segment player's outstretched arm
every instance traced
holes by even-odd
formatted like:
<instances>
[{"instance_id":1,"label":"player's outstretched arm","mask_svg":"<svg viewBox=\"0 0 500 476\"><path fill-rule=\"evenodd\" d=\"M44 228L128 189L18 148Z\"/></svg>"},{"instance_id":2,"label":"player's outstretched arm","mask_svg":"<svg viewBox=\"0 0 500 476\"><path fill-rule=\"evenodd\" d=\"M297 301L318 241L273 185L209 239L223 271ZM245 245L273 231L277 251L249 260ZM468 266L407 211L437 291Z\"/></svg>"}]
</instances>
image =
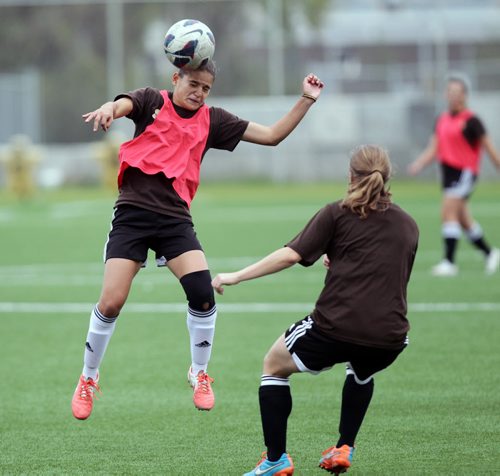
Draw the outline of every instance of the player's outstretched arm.
<instances>
[{"instance_id":1,"label":"player's outstretched arm","mask_svg":"<svg viewBox=\"0 0 500 476\"><path fill-rule=\"evenodd\" d=\"M489 156L491 160L499 172L500 170L500 155L496 149L489 135L485 134L482 138L481 140L482 144Z\"/></svg>"},{"instance_id":2,"label":"player's outstretched arm","mask_svg":"<svg viewBox=\"0 0 500 476\"><path fill-rule=\"evenodd\" d=\"M302 86L302 96L288 113L272 126L266 126L254 122L250 122L242 137L242 140L253 143L264 145L274 146L278 144L290 134L300 122L313 104L319 97L324 84L317 76L311 73L304 78Z\"/></svg>"},{"instance_id":3,"label":"player's outstretched arm","mask_svg":"<svg viewBox=\"0 0 500 476\"><path fill-rule=\"evenodd\" d=\"M133 106L132 99L124 97L115 101L111 101L104 104L99 108L94 111L82 115L82 116L86 123L93 121L93 131L96 132L100 126L106 132L112 124L113 120L128 115L132 110Z\"/></svg>"},{"instance_id":4,"label":"player's outstretched arm","mask_svg":"<svg viewBox=\"0 0 500 476\"><path fill-rule=\"evenodd\" d=\"M427 146L417 159L408 166L408 173L411 175L415 175L419 173L423 169L432 163L436 155L437 151L437 138L434 133L431 137Z\"/></svg>"},{"instance_id":5,"label":"player's outstretched arm","mask_svg":"<svg viewBox=\"0 0 500 476\"><path fill-rule=\"evenodd\" d=\"M223 294L225 285L235 285L241 282L261 277L267 275L275 273L292 266L301 260L301 256L295 251L288 247L284 247L277 250L261 260L238 271L230 273L219 273L212 281L212 285L218 294Z\"/></svg>"}]
</instances>

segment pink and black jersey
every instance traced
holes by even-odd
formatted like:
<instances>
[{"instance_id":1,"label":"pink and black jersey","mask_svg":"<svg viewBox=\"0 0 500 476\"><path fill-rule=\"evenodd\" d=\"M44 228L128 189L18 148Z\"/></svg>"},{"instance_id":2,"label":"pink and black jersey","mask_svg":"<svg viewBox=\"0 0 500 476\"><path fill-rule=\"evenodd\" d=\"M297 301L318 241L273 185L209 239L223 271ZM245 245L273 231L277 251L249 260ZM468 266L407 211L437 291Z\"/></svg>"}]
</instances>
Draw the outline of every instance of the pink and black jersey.
<instances>
[{"instance_id":1,"label":"pink and black jersey","mask_svg":"<svg viewBox=\"0 0 500 476\"><path fill-rule=\"evenodd\" d=\"M248 121L243 120L221 108L204 106L195 112L178 107L171 101L172 93L152 88L142 88L126 94L122 94L114 98L129 97L134 105L132 111L127 117L135 123L134 139L122 145L120 156L119 187L119 195L115 205L132 205L166 215L191 221L189 207L197 188L199 180L199 169L205 153L211 148L232 151L238 144L248 125Z\"/></svg>"},{"instance_id":2,"label":"pink and black jersey","mask_svg":"<svg viewBox=\"0 0 500 476\"><path fill-rule=\"evenodd\" d=\"M485 129L480 120L476 117L472 111L467 109L455 114L447 112L440 115L436 123L435 130L438 146L437 157L440 162L459 170L470 170L474 175L478 175L480 166L481 138L485 133Z\"/></svg>"},{"instance_id":3,"label":"pink and black jersey","mask_svg":"<svg viewBox=\"0 0 500 476\"><path fill-rule=\"evenodd\" d=\"M198 188L201 162L208 136L210 123L209 109L205 104L190 117L184 119L176 113L172 103L169 99L167 91L160 91L164 101L163 107L155 114L154 121L146 127L143 133L131 140L121 145L119 154L120 164L118 179L118 187L122 184L124 171L129 167L137 168L147 175L162 173L168 178L172 180L172 186L177 193L189 206Z\"/></svg>"}]
</instances>

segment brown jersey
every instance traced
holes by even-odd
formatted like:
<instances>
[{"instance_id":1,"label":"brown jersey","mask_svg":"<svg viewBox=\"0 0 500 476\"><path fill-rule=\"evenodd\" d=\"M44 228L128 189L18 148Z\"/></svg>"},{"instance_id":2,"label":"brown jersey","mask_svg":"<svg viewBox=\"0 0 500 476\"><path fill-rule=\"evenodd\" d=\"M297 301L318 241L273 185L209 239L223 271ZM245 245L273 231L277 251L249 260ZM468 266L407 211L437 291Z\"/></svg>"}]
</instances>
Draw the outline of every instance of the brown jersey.
<instances>
[{"instance_id":1,"label":"brown jersey","mask_svg":"<svg viewBox=\"0 0 500 476\"><path fill-rule=\"evenodd\" d=\"M407 317L407 286L414 261L418 242L418 228L414 220L398 206L392 203L386 211L370 213L366 219L362 219L351 211L342 207L339 201L323 207L288 245L302 257L301 265L310 266L324 254L328 256L330 264L321 293L316 303L312 316L320 331L324 334L335 339L365 346L384 348L397 348L403 346L409 327Z\"/></svg>"},{"instance_id":2,"label":"brown jersey","mask_svg":"<svg viewBox=\"0 0 500 476\"><path fill-rule=\"evenodd\" d=\"M176 192L172 185L172 179L168 178L162 173L150 175L146 174L137 168L130 167L125 170L116 205L129 204L174 217L192 221L188 205ZM242 120L221 108L210 107L209 111L210 123L207 141L202 156L211 148L232 151L238 144L248 125L248 121ZM132 111L127 117L134 121L135 127L134 139L143 133L148 125L152 124L157 114L164 104L164 100L159 90L154 88L142 88L116 97L115 100L124 97L131 98L133 105ZM197 111L190 111L174 105L175 112L182 118L189 118ZM169 93L170 101L173 94Z\"/></svg>"}]
</instances>

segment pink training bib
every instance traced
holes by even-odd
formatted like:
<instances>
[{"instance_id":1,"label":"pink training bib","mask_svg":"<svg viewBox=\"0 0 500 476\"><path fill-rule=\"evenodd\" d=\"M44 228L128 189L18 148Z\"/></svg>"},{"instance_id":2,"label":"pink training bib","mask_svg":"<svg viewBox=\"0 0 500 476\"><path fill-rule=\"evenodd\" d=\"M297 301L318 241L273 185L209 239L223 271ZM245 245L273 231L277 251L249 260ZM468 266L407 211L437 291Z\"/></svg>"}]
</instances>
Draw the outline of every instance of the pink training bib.
<instances>
[{"instance_id":1,"label":"pink training bib","mask_svg":"<svg viewBox=\"0 0 500 476\"><path fill-rule=\"evenodd\" d=\"M474 115L470 110L465 110L453 116L447 112L442 114L439 118L436 127L436 134L438 141L438 147L437 154L439 161L460 170L469 169L476 175L478 174L480 165L480 143L473 145L469 144L463 134L464 128L467 122Z\"/></svg>"},{"instance_id":2,"label":"pink training bib","mask_svg":"<svg viewBox=\"0 0 500 476\"><path fill-rule=\"evenodd\" d=\"M173 179L173 187L179 196L190 206L199 185L200 168L202 158L209 132L210 120L209 107L204 105L190 118L181 118L176 112L167 91L162 90L161 94L164 99L164 104L152 124L148 125L143 133L133 139L122 144L119 153L120 166L118 176L118 186L121 186L124 171L129 167L135 167L147 174L155 174L161 172L167 177Z\"/></svg>"}]
</instances>

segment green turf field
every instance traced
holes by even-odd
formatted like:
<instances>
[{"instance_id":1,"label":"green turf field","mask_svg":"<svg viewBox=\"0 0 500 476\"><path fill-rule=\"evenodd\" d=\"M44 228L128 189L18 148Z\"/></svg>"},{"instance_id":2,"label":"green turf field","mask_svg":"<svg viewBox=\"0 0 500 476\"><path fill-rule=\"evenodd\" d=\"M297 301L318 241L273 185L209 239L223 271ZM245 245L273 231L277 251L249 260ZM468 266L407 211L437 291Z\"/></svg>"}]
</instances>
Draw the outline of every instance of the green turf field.
<instances>
[{"instance_id":1,"label":"green turf field","mask_svg":"<svg viewBox=\"0 0 500 476\"><path fill-rule=\"evenodd\" d=\"M219 316L210 374L215 378L216 408L210 413L195 411L185 376L190 361L182 289L165 269L155 269L153 263L139 274L101 368L102 394L89 421L77 421L71 416L70 401L81 367L89 313L100 292L103 248L115 195L97 190L86 189L39 193L37 199L25 204L0 194L0 333L1 339L0 474L90 474L239 475L253 468L263 449L257 398L262 359L269 346L288 325L307 314L320 290L324 273L320 263L308 269L298 267L229 289L218 300ZM396 201L413 215L421 228L420 246L409 291L412 342L394 366L377 377L374 397L357 442L358 448L350 475L421 475L500 474L500 275L484 276L482 257L463 240L458 251L459 277L443 279L430 277L429 268L441 258L439 195L436 183L396 182L391 186ZM342 197L344 185L204 184L193 206L193 215L213 273L234 270L279 247L299 231L311 215L325 203ZM316 467L321 451L336 442L343 368L339 367L319 376L297 375L291 378L294 407L289 423L289 450L296 463L296 475L328 474ZM472 200L472 208L489 241L500 247L500 184L481 183Z\"/></svg>"}]
</instances>

